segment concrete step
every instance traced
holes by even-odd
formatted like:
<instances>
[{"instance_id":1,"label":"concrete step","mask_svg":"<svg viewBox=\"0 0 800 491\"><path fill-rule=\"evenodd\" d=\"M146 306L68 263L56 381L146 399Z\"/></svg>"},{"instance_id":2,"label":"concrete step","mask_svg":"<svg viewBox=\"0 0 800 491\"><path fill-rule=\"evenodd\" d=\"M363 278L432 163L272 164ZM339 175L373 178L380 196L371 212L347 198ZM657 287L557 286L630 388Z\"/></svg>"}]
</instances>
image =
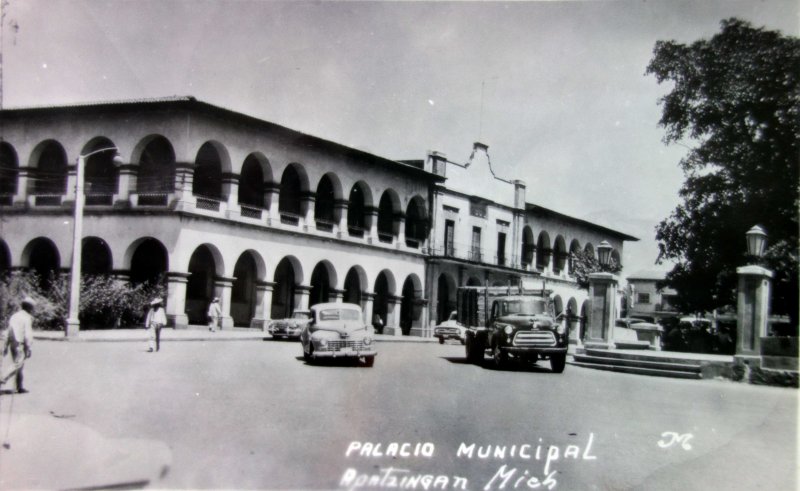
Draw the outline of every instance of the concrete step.
<instances>
[{"instance_id":1,"label":"concrete step","mask_svg":"<svg viewBox=\"0 0 800 491\"><path fill-rule=\"evenodd\" d=\"M586 354L574 354L574 361L585 364L609 366L629 367L647 369L664 370L678 372L683 372L697 374L701 373L701 365L697 364L687 363L686 360L680 360L680 363L667 360L655 359L644 360L636 358L626 358L607 356L601 356L594 353L590 355Z\"/></svg>"},{"instance_id":2,"label":"concrete step","mask_svg":"<svg viewBox=\"0 0 800 491\"><path fill-rule=\"evenodd\" d=\"M678 354L675 356L670 356L661 351L657 355L652 351L642 351L641 353L621 352L613 350L597 349L585 349L585 355L597 357L630 360L637 360L647 362L652 362L676 364L686 364L688 363L700 365L700 360L691 360L686 357L682 357Z\"/></svg>"},{"instance_id":3,"label":"concrete step","mask_svg":"<svg viewBox=\"0 0 800 491\"><path fill-rule=\"evenodd\" d=\"M567 364L575 366L601 370L635 374L675 378L690 379L701 379L702 377L700 373L675 370L671 370L648 368L633 366L629 366L602 364L572 361Z\"/></svg>"}]
</instances>

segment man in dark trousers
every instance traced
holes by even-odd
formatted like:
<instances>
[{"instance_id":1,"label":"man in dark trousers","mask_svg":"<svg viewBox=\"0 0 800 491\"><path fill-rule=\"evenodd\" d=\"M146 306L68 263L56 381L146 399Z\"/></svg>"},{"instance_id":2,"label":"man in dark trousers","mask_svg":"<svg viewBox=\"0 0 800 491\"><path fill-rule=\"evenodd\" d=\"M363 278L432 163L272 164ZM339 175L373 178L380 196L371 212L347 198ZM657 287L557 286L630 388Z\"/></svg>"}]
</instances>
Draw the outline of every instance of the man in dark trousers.
<instances>
[{"instance_id":1,"label":"man in dark trousers","mask_svg":"<svg viewBox=\"0 0 800 491\"><path fill-rule=\"evenodd\" d=\"M0 344L2 355L11 354L11 364L8 370L4 369L0 377L0 385L4 384L14 376L15 380L17 393L28 393L23 384L23 368L26 359L32 356L31 346L33 341L33 312L36 303L31 297L25 297L21 302L21 308L9 318L8 325L0 330Z\"/></svg>"}]
</instances>

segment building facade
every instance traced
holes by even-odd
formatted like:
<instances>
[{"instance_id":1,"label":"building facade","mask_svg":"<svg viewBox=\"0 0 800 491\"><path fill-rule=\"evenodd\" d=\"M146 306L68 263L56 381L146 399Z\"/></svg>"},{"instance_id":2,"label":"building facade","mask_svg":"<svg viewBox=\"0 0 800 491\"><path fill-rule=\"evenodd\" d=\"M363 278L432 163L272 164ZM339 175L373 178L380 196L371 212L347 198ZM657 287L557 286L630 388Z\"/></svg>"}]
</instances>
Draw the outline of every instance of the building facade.
<instances>
[{"instance_id":1,"label":"building facade","mask_svg":"<svg viewBox=\"0 0 800 491\"><path fill-rule=\"evenodd\" d=\"M643 271L636 272L627 277L627 289L626 294L629 317L640 317L652 322L657 322L664 318L678 316L679 312L673 303L677 293L673 288L659 288L658 283L664 280L666 273L657 271Z\"/></svg>"},{"instance_id":2,"label":"building facade","mask_svg":"<svg viewBox=\"0 0 800 491\"><path fill-rule=\"evenodd\" d=\"M0 269L29 268L43 276L69 270L78 163L83 161L85 198L81 269L84 274L110 274L132 283L161 282L167 290L166 308L171 325L204 324L207 305L215 295L221 299L224 326L263 327L270 319L288 316L293 310L332 300L361 304L367 320L380 316L389 334L424 335L453 308L456 287L469 284L517 284L521 280L539 281L556 292L556 305L578 314L587 299L570 274L570 250L591 249L602 240L610 241L619 257L623 241L635 238L525 202L525 184L494 177L486 145L476 144L471 165L454 164L435 151L419 162L390 160L186 97L141 101L2 110L0 135ZM474 192L490 188L500 192L501 199ZM475 178L483 180L483 187L469 187ZM114 162L115 149L123 163Z\"/></svg>"}]
</instances>

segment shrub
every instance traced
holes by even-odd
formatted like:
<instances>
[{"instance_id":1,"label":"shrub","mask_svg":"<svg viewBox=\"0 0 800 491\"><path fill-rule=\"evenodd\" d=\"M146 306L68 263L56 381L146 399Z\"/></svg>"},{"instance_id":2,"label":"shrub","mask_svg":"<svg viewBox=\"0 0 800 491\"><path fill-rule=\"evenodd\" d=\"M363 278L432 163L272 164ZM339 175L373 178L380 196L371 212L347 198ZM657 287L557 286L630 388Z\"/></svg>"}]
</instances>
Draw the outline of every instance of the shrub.
<instances>
[{"instance_id":1,"label":"shrub","mask_svg":"<svg viewBox=\"0 0 800 491\"><path fill-rule=\"evenodd\" d=\"M164 298L165 288L160 281L155 284L130 285L106 275L84 275L81 279L81 293L79 311L79 318L84 328L114 328L141 325L150 301L156 297ZM69 274L53 275L43 286L38 276L31 272L16 271L8 275L0 281L0 321L5 323L10 315L19 308L19 301L26 296L32 297L37 303L34 313L34 328L46 330L65 330L68 313L69 291Z\"/></svg>"}]
</instances>

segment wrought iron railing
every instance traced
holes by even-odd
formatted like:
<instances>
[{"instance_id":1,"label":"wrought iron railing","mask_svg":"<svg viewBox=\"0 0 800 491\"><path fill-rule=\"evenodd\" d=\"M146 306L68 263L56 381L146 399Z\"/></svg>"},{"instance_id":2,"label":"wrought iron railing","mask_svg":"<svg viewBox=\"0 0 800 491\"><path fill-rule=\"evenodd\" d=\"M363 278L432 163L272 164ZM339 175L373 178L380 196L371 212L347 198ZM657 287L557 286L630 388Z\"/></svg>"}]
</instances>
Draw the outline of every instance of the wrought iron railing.
<instances>
[{"instance_id":1,"label":"wrought iron railing","mask_svg":"<svg viewBox=\"0 0 800 491\"><path fill-rule=\"evenodd\" d=\"M240 213L242 217L254 219L261 219L263 211L263 209L256 207L245 205L240 205Z\"/></svg>"},{"instance_id":2,"label":"wrought iron railing","mask_svg":"<svg viewBox=\"0 0 800 491\"><path fill-rule=\"evenodd\" d=\"M169 193L137 193L137 204L140 206L167 206Z\"/></svg>"},{"instance_id":3,"label":"wrought iron railing","mask_svg":"<svg viewBox=\"0 0 800 491\"><path fill-rule=\"evenodd\" d=\"M34 196L34 200L35 206L60 206L62 202L63 194L38 194Z\"/></svg>"},{"instance_id":4,"label":"wrought iron railing","mask_svg":"<svg viewBox=\"0 0 800 491\"><path fill-rule=\"evenodd\" d=\"M88 194L85 198L85 204L88 206L109 206L113 204L113 194Z\"/></svg>"},{"instance_id":5,"label":"wrought iron railing","mask_svg":"<svg viewBox=\"0 0 800 491\"><path fill-rule=\"evenodd\" d=\"M282 224L298 226L300 221L301 216L296 214L284 211L280 211L280 221Z\"/></svg>"},{"instance_id":6,"label":"wrought iron railing","mask_svg":"<svg viewBox=\"0 0 800 491\"><path fill-rule=\"evenodd\" d=\"M335 222L318 218L315 218L315 223L316 229L321 231L328 232L332 232L335 226Z\"/></svg>"}]
</instances>

